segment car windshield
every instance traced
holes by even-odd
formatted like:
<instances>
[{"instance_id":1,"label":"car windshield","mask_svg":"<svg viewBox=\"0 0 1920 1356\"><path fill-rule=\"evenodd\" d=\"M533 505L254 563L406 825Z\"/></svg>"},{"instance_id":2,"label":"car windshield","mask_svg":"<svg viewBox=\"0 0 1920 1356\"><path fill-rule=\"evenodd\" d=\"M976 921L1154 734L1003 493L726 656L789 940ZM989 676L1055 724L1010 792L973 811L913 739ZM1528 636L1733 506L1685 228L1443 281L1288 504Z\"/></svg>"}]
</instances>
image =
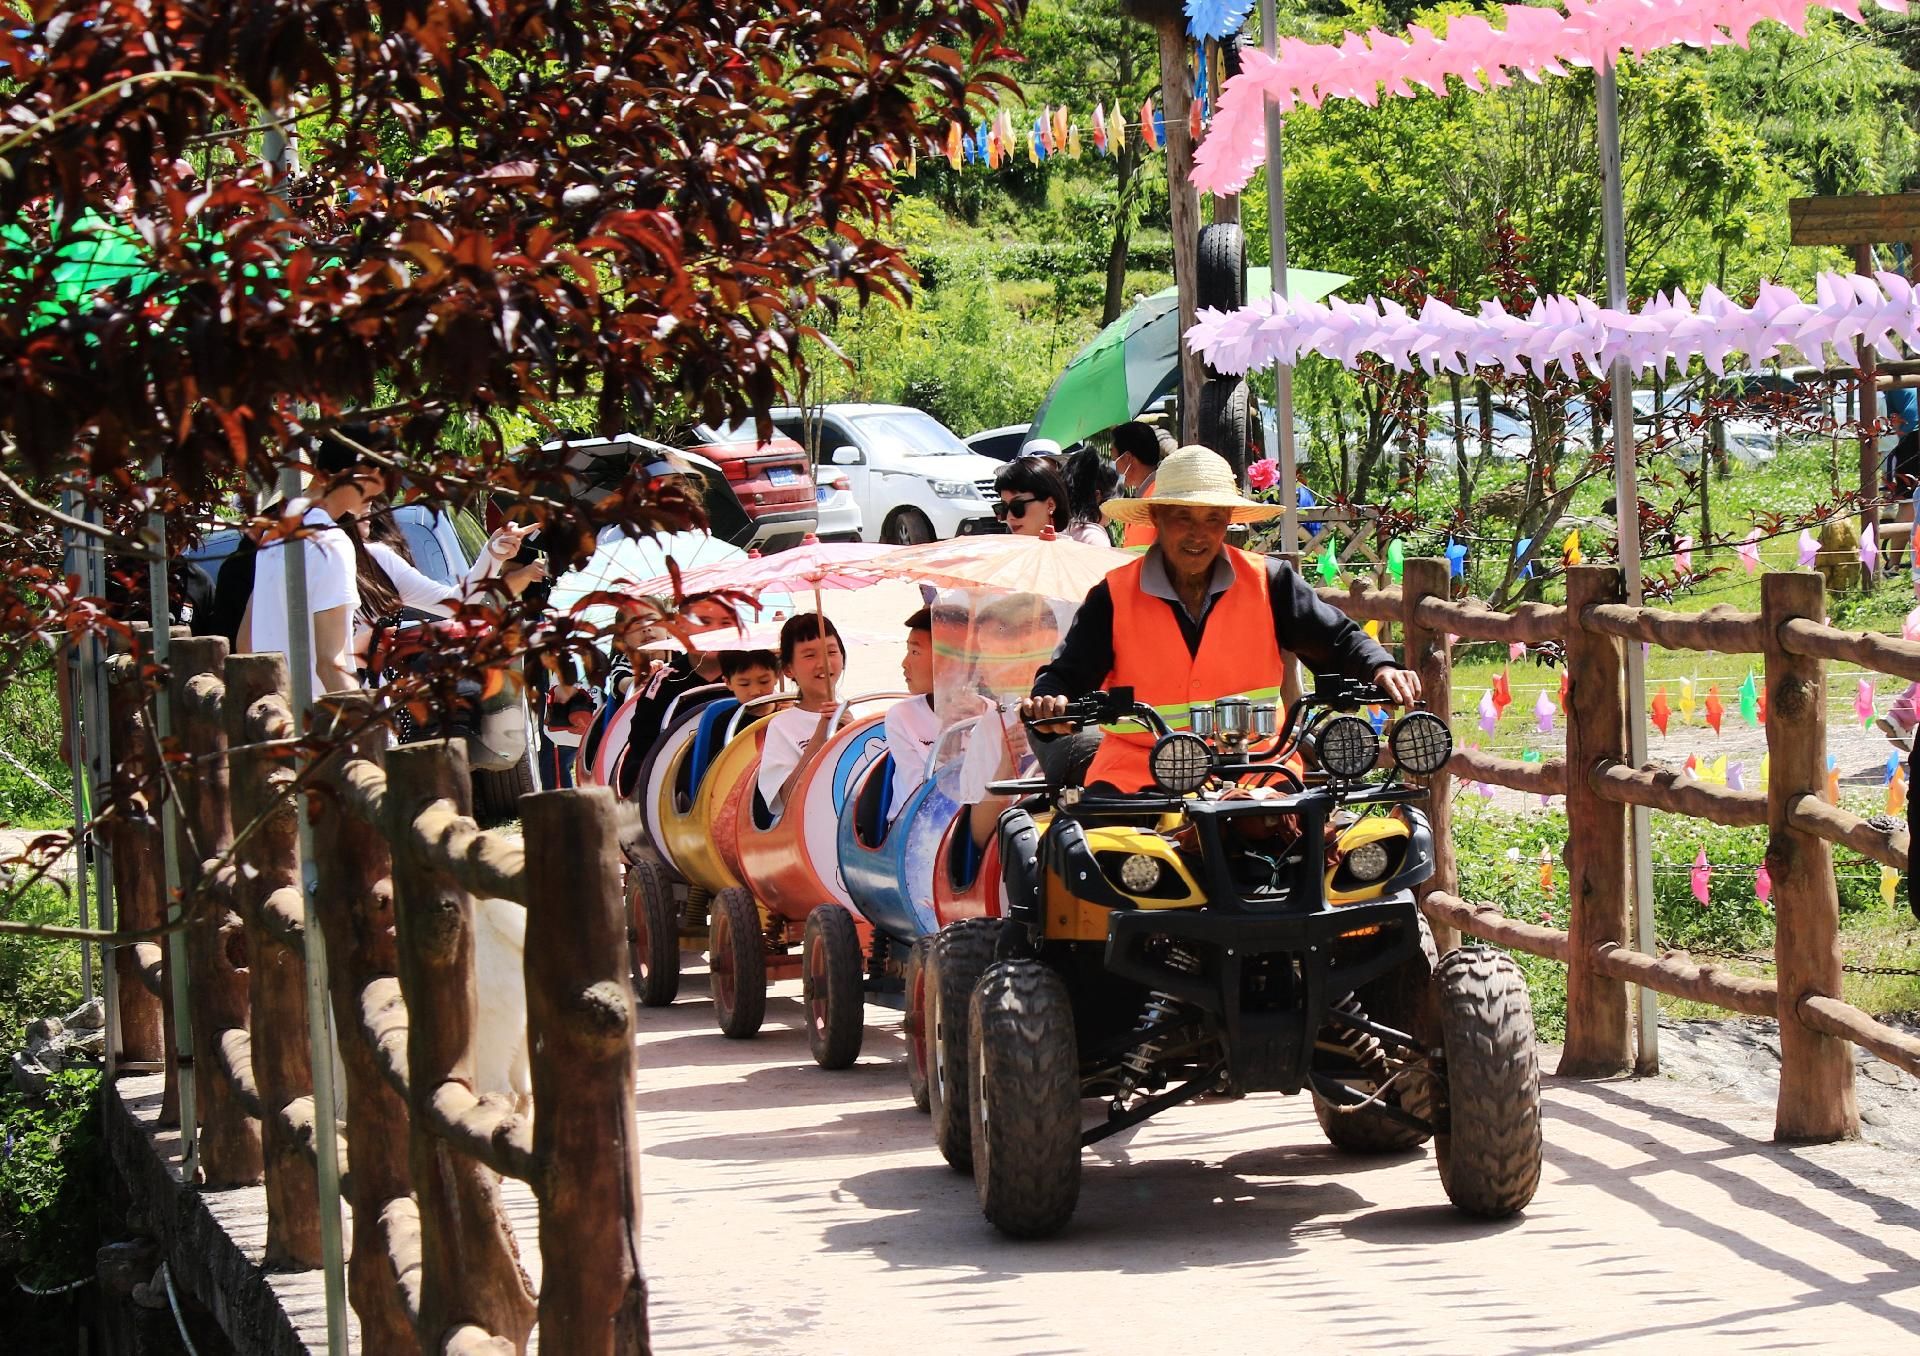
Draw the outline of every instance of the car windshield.
<instances>
[{"instance_id":1,"label":"car windshield","mask_svg":"<svg viewBox=\"0 0 1920 1356\"><path fill-rule=\"evenodd\" d=\"M931 416L915 409L857 415L852 419L862 434L887 453L905 457L915 456L966 455L971 451L958 437Z\"/></svg>"},{"instance_id":2,"label":"car windshield","mask_svg":"<svg viewBox=\"0 0 1920 1356\"><path fill-rule=\"evenodd\" d=\"M714 442L723 444L736 443L750 443L760 448L768 447L774 442L788 437L779 426L775 426L766 441L761 441L754 420L747 420L713 427L706 430Z\"/></svg>"}]
</instances>

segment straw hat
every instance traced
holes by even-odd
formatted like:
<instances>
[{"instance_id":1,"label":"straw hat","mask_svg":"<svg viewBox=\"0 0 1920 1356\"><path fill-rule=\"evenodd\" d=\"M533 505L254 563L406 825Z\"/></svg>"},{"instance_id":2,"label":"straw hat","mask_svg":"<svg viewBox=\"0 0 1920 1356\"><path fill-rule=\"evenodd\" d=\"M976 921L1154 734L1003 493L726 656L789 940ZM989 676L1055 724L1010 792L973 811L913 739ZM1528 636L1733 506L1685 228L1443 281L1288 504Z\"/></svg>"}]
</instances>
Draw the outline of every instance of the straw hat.
<instances>
[{"instance_id":1,"label":"straw hat","mask_svg":"<svg viewBox=\"0 0 1920 1356\"><path fill-rule=\"evenodd\" d=\"M1161 460L1151 488L1145 498L1114 498L1102 504L1102 513L1106 519L1124 524L1147 521L1152 505L1173 505L1205 508L1228 507L1231 522L1265 521L1282 513L1281 506L1253 501L1240 495L1232 467L1220 455L1203 446L1189 444Z\"/></svg>"}]
</instances>

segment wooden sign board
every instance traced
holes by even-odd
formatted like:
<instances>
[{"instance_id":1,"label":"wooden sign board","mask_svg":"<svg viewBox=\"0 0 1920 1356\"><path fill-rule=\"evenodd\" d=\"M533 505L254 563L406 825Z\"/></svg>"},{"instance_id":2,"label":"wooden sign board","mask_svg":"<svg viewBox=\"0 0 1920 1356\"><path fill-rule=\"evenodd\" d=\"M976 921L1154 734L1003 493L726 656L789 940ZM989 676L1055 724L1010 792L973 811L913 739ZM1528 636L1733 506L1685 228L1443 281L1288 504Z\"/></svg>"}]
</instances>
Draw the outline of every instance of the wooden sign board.
<instances>
[{"instance_id":1,"label":"wooden sign board","mask_svg":"<svg viewBox=\"0 0 1920 1356\"><path fill-rule=\"evenodd\" d=\"M1789 206L1792 246L1856 246L1920 241L1920 193L1828 196L1789 200Z\"/></svg>"}]
</instances>

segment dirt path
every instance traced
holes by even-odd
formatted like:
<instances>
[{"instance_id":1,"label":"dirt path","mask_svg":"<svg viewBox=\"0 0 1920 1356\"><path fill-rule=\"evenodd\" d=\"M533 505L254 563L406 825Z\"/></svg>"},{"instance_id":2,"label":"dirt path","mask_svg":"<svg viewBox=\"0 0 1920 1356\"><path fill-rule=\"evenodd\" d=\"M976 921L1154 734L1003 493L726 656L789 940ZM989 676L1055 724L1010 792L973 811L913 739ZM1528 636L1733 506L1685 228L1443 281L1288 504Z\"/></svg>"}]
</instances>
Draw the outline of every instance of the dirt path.
<instances>
[{"instance_id":1,"label":"dirt path","mask_svg":"<svg viewBox=\"0 0 1920 1356\"><path fill-rule=\"evenodd\" d=\"M829 1074L810 1065L793 984L778 986L761 1039L728 1043L713 1030L702 980L692 976L675 1007L642 1013L638 1114L644 1154L647 1254L656 1347L664 1353L1076 1353L1431 1352L1905 1350L1920 1336L1920 1160L1861 1143L1790 1150L1771 1145L1768 1107L1666 1080L1548 1085L1548 1170L1534 1206L1521 1220L1487 1225L1447 1207L1429 1154L1366 1162L1332 1154L1303 1099L1267 1097L1181 1109L1089 1152L1077 1220L1059 1239L1021 1246L996 1236L977 1213L969 1182L946 1169L905 1096L897 1018L870 1008L866 1053L852 1071Z\"/></svg>"}]
</instances>

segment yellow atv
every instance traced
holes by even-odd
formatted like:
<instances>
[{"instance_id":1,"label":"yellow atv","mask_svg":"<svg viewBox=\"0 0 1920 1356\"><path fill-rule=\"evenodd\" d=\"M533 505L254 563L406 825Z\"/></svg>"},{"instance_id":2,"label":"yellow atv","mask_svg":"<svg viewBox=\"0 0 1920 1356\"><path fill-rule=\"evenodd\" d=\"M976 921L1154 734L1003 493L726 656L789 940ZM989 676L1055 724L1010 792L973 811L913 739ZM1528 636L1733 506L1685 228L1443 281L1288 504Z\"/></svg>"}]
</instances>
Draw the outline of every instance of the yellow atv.
<instances>
[{"instance_id":1,"label":"yellow atv","mask_svg":"<svg viewBox=\"0 0 1920 1356\"><path fill-rule=\"evenodd\" d=\"M1176 732L1125 688L1077 699L1066 718L1077 726L1135 722L1152 733L1153 790L1131 795L1021 781L994 790L1029 797L999 823L1008 917L953 924L936 937L929 959L930 1082L937 1144L954 1168L973 1171L983 1213L1011 1236L1042 1237L1065 1227L1078 1201L1081 1148L1200 1095L1309 1091L1329 1142L1348 1152L1408 1152L1433 1137L1443 1186L1459 1209L1497 1218L1522 1210L1537 1187L1541 1158L1537 1064L1527 987L1510 957L1485 947L1462 947L1439 959L1412 890L1432 873L1432 831L1416 804L1427 792L1404 778L1444 767L1453 746L1446 722L1423 710L1402 716L1385 738L1358 711L1385 698L1372 684L1326 680L1279 725L1275 709L1235 697L1192 710L1192 730ZM1104 1099L1105 1117L1083 1129L1081 1102ZM1044 829L1033 819L1036 808L1054 811Z\"/></svg>"}]
</instances>

